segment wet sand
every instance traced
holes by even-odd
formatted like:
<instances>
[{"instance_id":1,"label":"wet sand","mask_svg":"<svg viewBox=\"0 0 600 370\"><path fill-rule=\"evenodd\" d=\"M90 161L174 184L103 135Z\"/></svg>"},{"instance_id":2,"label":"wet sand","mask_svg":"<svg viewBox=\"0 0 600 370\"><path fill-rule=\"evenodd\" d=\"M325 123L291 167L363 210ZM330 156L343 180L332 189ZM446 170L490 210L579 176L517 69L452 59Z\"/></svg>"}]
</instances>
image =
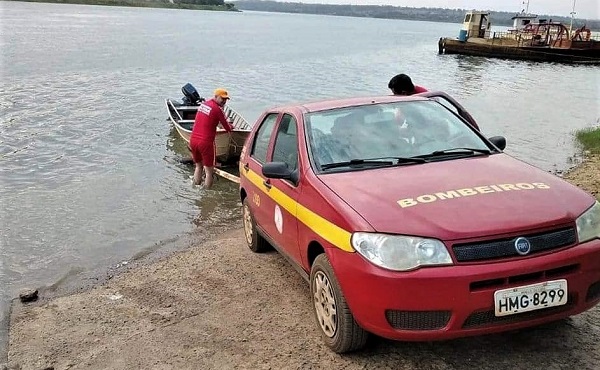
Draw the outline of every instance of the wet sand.
<instances>
[{"instance_id":1,"label":"wet sand","mask_svg":"<svg viewBox=\"0 0 600 370\"><path fill-rule=\"evenodd\" d=\"M564 179L577 186L596 196L596 198L600 200L600 155L595 155L593 156L588 156L583 163L567 172L563 177Z\"/></svg>"}]
</instances>

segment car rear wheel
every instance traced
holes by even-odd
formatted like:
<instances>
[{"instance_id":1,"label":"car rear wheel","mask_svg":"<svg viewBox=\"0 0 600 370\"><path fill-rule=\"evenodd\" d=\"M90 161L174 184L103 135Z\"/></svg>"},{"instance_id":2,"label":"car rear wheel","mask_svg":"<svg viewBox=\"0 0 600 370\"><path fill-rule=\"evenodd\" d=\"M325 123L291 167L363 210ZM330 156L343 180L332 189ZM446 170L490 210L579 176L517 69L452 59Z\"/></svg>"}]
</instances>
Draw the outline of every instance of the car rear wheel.
<instances>
[{"instance_id":1,"label":"car rear wheel","mask_svg":"<svg viewBox=\"0 0 600 370\"><path fill-rule=\"evenodd\" d=\"M249 249L256 253L264 252L270 249L270 245L263 237L259 235L256 225L255 220L250 209L248 202L248 197L243 200L242 212L243 214L243 222L245 237Z\"/></svg>"},{"instance_id":2,"label":"car rear wheel","mask_svg":"<svg viewBox=\"0 0 600 370\"><path fill-rule=\"evenodd\" d=\"M323 338L327 346L337 353L342 353L360 349L365 346L369 334L356 323L342 293L338 282L326 254L321 254L316 258L312 267L310 276L311 294L313 298L315 316Z\"/></svg>"}]
</instances>

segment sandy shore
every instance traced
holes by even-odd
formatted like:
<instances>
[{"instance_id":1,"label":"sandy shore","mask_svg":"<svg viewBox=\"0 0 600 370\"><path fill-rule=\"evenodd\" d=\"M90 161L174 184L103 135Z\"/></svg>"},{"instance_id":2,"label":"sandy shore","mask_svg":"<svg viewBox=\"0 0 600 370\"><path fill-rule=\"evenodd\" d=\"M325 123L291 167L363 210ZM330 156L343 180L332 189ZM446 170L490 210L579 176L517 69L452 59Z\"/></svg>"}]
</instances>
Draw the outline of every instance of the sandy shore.
<instances>
[{"instance_id":1,"label":"sandy shore","mask_svg":"<svg viewBox=\"0 0 600 370\"><path fill-rule=\"evenodd\" d=\"M308 285L278 253L252 254L245 245L243 233L240 229L226 235L145 265L134 267L94 287L78 293L47 299L43 297L37 302L25 305L15 300L12 307L7 368L12 369L234 369L418 369L594 369L600 362L600 307L567 320L520 332L435 343L401 343L375 338L364 352L342 356L332 353L322 343L312 313ZM600 157L594 157L562 177L598 196L600 195Z\"/></svg>"},{"instance_id":2,"label":"sandy shore","mask_svg":"<svg viewBox=\"0 0 600 370\"><path fill-rule=\"evenodd\" d=\"M567 172L562 178L594 195L600 200L600 155L595 155L593 156L588 156L582 164Z\"/></svg>"}]
</instances>

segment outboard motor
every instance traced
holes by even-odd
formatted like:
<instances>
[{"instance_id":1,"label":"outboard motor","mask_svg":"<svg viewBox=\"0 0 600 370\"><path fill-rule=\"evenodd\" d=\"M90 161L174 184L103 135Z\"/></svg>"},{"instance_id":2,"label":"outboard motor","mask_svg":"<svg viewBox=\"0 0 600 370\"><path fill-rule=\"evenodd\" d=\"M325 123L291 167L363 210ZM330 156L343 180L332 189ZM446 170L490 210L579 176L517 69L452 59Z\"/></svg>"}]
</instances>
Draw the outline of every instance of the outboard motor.
<instances>
[{"instance_id":1,"label":"outboard motor","mask_svg":"<svg viewBox=\"0 0 600 370\"><path fill-rule=\"evenodd\" d=\"M188 83L182 87L182 92L184 96L182 99L183 105L187 105L196 106L198 105L205 100L204 98L200 96L196 89L189 83Z\"/></svg>"}]
</instances>

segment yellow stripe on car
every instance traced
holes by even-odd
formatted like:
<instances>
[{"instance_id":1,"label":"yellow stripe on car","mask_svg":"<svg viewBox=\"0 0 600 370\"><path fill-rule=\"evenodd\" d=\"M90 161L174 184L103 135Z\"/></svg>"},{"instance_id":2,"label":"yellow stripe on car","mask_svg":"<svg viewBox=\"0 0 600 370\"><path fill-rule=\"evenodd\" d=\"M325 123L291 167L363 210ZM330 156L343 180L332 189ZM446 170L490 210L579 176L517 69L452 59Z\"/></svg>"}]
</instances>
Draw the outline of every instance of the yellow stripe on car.
<instances>
[{"instance_id":1,"label":"yellow stripe on car","mask_svg":"<svg viewBox=\"0 0 600 370\"><path fill-rule=\"evenodd\" d=\"M351 245L351 233L333 223L300 204L280 190L273 186L268 191L263 183L264 179L251 170L246 171L242 167L241 175L245 177L252 183L283 208L318 235L338 248L348 252L355 252Z\"/></svg>"}]
</instances>

